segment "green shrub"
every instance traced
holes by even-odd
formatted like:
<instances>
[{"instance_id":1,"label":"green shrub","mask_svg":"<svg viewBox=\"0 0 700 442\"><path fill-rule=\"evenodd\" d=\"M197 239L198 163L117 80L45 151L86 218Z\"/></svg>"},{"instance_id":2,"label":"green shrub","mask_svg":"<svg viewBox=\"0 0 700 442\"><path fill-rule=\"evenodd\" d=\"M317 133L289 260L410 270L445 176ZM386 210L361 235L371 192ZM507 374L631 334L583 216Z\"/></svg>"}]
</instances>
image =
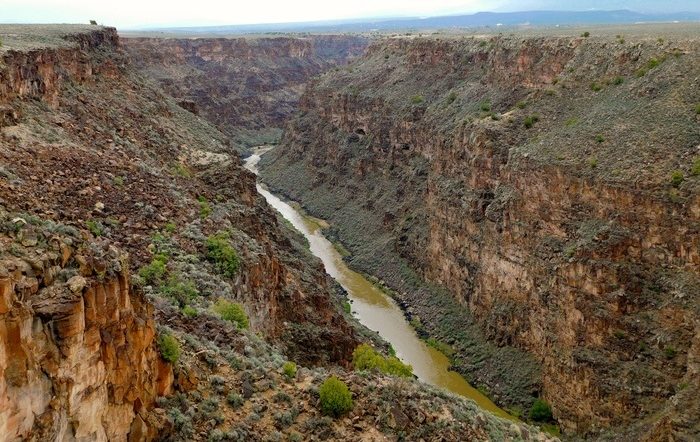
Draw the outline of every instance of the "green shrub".
<instances>
[{"instance_id":1,"label":"green shrub","mask_svg":"<svg viewBox=\"0 0 700 442\"><path fill-rule=\"evenodd\" d=\"M455 101L457 97L457 93L453 91L448 95L447 100L447 104L451 104Z\"/></svg>"},{"instance_id":2,"label":"green shrub","mask_svg":"<svg viewBox=\"0 0 700 442\"><path fill-rule=\"evenodd\" d=\"M431 337L426 340L427 345L434 348L442 353L446 356L451 357L454 353L454 349L450 345Z\"/></svg>"},{"instance_id":3,"label":"green shrub","mask_svg":"<svg viewBox=\"0 0 700 442\"><path fill-rule=\"evenodd\" d=\"M559 427L555 424L552 424L545 423L541 424L541 429L552 436L559 438L561 437L561 431Z\"/></svg>"},{"instance_id":4,"label":"green shrub","mask_svg":"<svg viewBox=\"0 0 700 442\"><path fill-rule=\"evenodd\" d=\"M179 343L176 338L169 334L161 334L159 337L157 342L161 356L165 361L175 364L180 356L180 347Z\"/></svg>"},{"instance_id":5,"label":"green shrub","mask_svg":"<svg viewBox=\"0 0 700 442\"><path fill-rule=\"evenodd\" d=\"M527 106L527 102L525 101L518 101L516 105L517 108L519 109L523 109Z\"/></svg>"},{"instance_id":6,"label":"green shrub","mask_svg":"<svg viewBox=\"0 0 700 442\"><path fill-rule=\"evenodd\" d=\"M700 157L699 157L695 159L691 168L691 173L693 176L697 176L700 175Z\"/></svg>"},{"instance_id":7,"label":"green shrub","mask_svg":"<svg viewBox=\"0 0 700 442\"><path fill-rule=\"evenodd\" d=\"M394 376L403 377L410 377L413 375L412 366L407 364L404 364L401 360L394 356L391 356L386 359L386 367L385 372L390 375Z\"/></svg>"},{"instance_id":8,"label":"green shrub","mask_svg":"<svg viewBox=\"0 0 700 442\"><path fill-rule=\"evenodd\" d=\"M624 83L624 78L620 76L618 76L614 78L612 83L615 85L620 85Z\"/></svg>"},{"instance_id":9,"label":"green shrub","mask_svg":"<svg viewBox=\"0 0 700 442\"><path fill-rule=\"evenodd\" d=\"M172 221L165 224L164 229L167 232L165 233L171 234L175 233L176 229L176 224Z\"/></svg>"},{"instance_id":10,"label":"green shrub","mask_svg":"<svg viewBox=\"0 0 700 442\"><path fill-rule=\"evenodd\" d=\"M700 104L697 104L695 108L695 113L698 115L700 115Z\"/></svg>"},{"instance_id":11,"label":"green shrub","mask_svg":"<svg viewBox=\"0 0 700 442\"><path fill-rule=\"evenodd\" d=\"M343 301L342 305L344 312L350 314L351 312L351 304L347 301Z\"/></svg>"},{"instance_id":12,"label":"green shrub","mask_svg":"<svg viewBox=\"0 0 700 442\"><path fill-rule=\"evenodd\" d=\"M189 178L191 175L189 170L186 166L181 163L178 162L173 166L172 171L173 175L174 175L185 178Z\"/></svg>"},{"instance_id":13,"label":"green shrub","mask_svg":"<svg viewBox=\"0 0 700 442\"><path fill-rule=\"evenodd\" d=\"M590 168L596 168L598 165L598 159L595 157L590 157L588 163Z\"/></svg>"},{"instance_id":14,"label":"green shrub","mask_svg":"<svg viewBox=\"0 0 700 442\"><path fill-rule=\"evenodd\" d=\"M587 38L590 36L590 32L587 31L582 34L581 35L582 37Z\"/></svg>"},{"instance_id":15,"label":"green shrub","mask_svg":"<svg viewBox=\"0 0 700 442\"><path fill-rule=\"evenodd\" d=\"M618 339L623 339L626 337L626 333L622 330L617 329L613 331L613 336Z\"/></svg>"},{"instance_id":16,"label":"green shrub","mask_svg":"<svg viewBox=\"0 0 700 442\"><path fill-rule=\"evenodd\" d=\"M297 373L297 365L293 362L292 361L288 361L282 367L284 375L289 379L293 379L296 377Z\"/></svg>"},{"instance_id":17,"label":"green shrub","mask_svg":"<svg viewBox=\"0 0 700 442\"><path fill-rule=\"evenodd\" d=\"M207 218L211 215L212 211L211 207L206 198L202 196L201 195L198 199L200 210L200 218L203 220Z\"/></svg>"},{"instance_id":18,"label":"green shrub","mask_svg":"<svg viewBox=\"0 0 700 442\"><path fill-rule=\"evenodd\" d=\"M548 422L552 421L553 417L551 407L545 400L541 399L537 399L533 404L530 410L529 415L530 419L536 422Z\"/></svg>"},{"instance_id":19,"label":"green shrub","mask_svg":"<svg viewBox=\"0 0 700 442\"><path fill-rule=\"evenodd\" d=\"M565 126L568 127L572 127L578 124L578 119L574 117L570 118L565 121Z\"/></svg>"},{"instance_id":20,"label":"green shrub","mask_svg":"<svg viewBox=\"0 0 700 442\"><path fill-rule=\"evenodd\" d=\"M167 415L169 420L173 425L174 429L180 440L190 440L194 432L191 417L187 415L182 413L179 409L174 407L169 409Z\"/></svg>"},{"instance_id":21,"label":"green shrub","mask_svg":"<svg viewBox=\"0 0 700 442\"><path fill-rule=\"evenodd\" d=\"M524 125L527 129L532 128L535 123L540 119L537 115L529 115L531 116L527 116L524 120Z\"/></svg>"},{"instance_id":22,"label":"green shrub","mask_svg":"<svg viewBox=\"0 0 700 442\"><path fill-rule=\"evenodd\" d=\"M87 220L85 223L89 231L96 237L100 237L103 233L103 226L99 221L93 220Z\"/></svg>"},{"instance_id":23,"label":"green shrub","mask_svg":"<svg viewBox=\"0 0 700 442\"><path fill-rule=\"evenodd\" d=\"M662 60L655 58L651 58L647 63L646 65L647 69L653 69L657 67L661 64Z\"/></svg>"},{"instance_id":24,"label":"green shrub","mask_svg":"<svg viewBox=\"0 0 700 442\"><path fill-rule=\"evenodd\" d=\"M510 415L519 419L523 419L523 411L520 407L516 405L517 406L507 407L503 409Z\"/></svg>"},{"instance_id":25,"label":"green shrub","mask_svg":"<svg viewBox=\"0 0 700 442\"><path fill-rule=\"evenodd\" d=\"M597 92L601 90L602 90L602 86L596 82L592 82L590 86L591 90Z\"/></svg>"},{"instance_id":26,"label":"green shrub","mask_svg":"<svg viewBox=\"0 0 700 442\"><path fill-rule=\"evenodd\" d=\"M229 321L238 325L238 328L245 329L249 328L249 320L247 315L241 305L237 303L228 301L224 299L219 299L212 308L214 312L218 314L223 319Z\"/></svg>"},{"instance_id":27,"label":"green shrub","mask_svg":"<svg viewBox=\"0 0 700 442\"><path fill-rule=\"evenodd\" d=\"M227 232L221 231L213 235L208 237L206 241L207 253L207 258L214 263L218 270L227 277L234 277L239 265L239 259L235 249L229 244L229 236Z\"/></svg>"},{"instance_id":28,"label":"green shrub","mask_svg":"<svg viewBox=\"0 0 700 442\"><path fill-rule=\"evenodd\" d=\"M676 188L678 188L684 180L684 176L682 171L678 170L672 172L671 177L671 185Z\"/></svg>"},{"instance_id":29,"label":"green shrub","mask_svg":"<svg viewBox=\"0 0 700 442\"><path fill-rule=\"evenodd\" d=\"M602 143L606 140L605 139L601 134L597 134L595 137L595 141L598 143Z\"/></svg>"},{"instance_id":30,"label":"green shrub","mask_svg":"<svg viewBox=\"0 0 700 442\"><path fill-rule=\"evenodd\" d=\"M192 317L196 317L198 314L197 310L193 307L189 305L186 305L183 309L182 307L182 312L184 316L192 318Z\"/></svg>"},{"instance_id":31,"label":"green shrub","mask_svg":"<svg viewBox=\"0 0 700 442\"><path fill-rule=\"evenodd\" d=\"M124 185L124 177L120 176L115 176L113 179L114 186L121 187Z\"/></svg>"},{"instance_id":32,"label":"green shrub","mask_svg":"<svg viewBox=\"0 0 700 442\"><path fill-rule=\"evenodd\" d=\"M235 409L240 407L242 406L244 402L244 398L239 394L234 392L230 392L227 397L227 401L230 406Z\"/></svg>"},{"instance_id":33,"label":"green shrub","mask_svg":"<svg viewBox=\"0 0 700 442\"><path fill-rule=\"evenodd\" d=\"M420 104L424 102L424 97L421 95L413 95L415 96L411 97L411 103L415 105Z\"/></svg>"},{"instance_id":34,"label":"green shrub","mask_svg":"<svg viewBox=\"0 0 700 442\"><path fill-rule=\"evenodd\" d=\"M402 362L394 356L385 357L379 353L368 344L362 344L357 347L353 353L353 365L356 370L377 370L383 373L395 376L406 377L412 376L412 367Z\"/></svg>"},{"instance_id":35,"label":"green shrub","mask_svg":"<svg viewBox=\"0 0 700 442\"><path fill-rule=\"evenodd\" d=\"M296 407L292 407L289 411L283 411L275 413L274 417L275 427L281 430L288 427L293 424L299 415L299 411Z\"/></svg>"},{"instance_id":36,"label":"green shrub","mask_svg":"<svg viewBox=\"0 0 700 442\"><path fill-rule=\"evenodd\" d=\"M283 403L281 402L291 403L293 398L283 391L278 391L273 397L273 401L276 403Z\"/></svg>"},{"instance_id":37,"label":"green shrub","mask_svg":"<svg viewBox=\"0 0 700 442\"><path fill-rule=\"evenodd\" d=\"M677 354L677 350L673 347L669 346L664 349L664 354L667 359L673 359Z\"/></svg>"},{"instance_id":38,"label":"green shrub","mask_svg":"<svg viewBox=\"0 0 700 442\"><path fill-rule=\"evenodd\" d=\"M184 307L198 296L199 292L193 282L188 280L182 280L174 274L168 280L168 281L159 288L160 292L177 302L180 307Z\"/></svg>"},{"instance_id":39,"label":"green shrub","mask_svg":"<svg viewBox=\"0 0 700 442\"><path fill-rule=\"evenodd\" d=\"M480 110L486 112L490 112L491 110L491 104L489 101L485 101L481 103L480 104Z\"/></svg>"},{"instance_id":40,"label":"green shrub","mask_svg":"<svg viewBox=\"0 0 700 442\"><path fill-rule=\"evenodd\" d=\"M413 316L409 322L409 323L419 334L424 332L424 327L419 317L417 316Z\"/></svg>"},{"instance_id":41,"label":"green shrub","mask_svg":"<svg viewBox=\"0 0 700 442\"><path fill-rule=\"evenodd\" d=\"M353 402L352 395L346 384L333 375L322 383L319 389L320 405L320 409L325 414L334 417L339 417L349 412L353 407Z\"/></svg>"},{"instance_id":42,"label":"green shrub","mask_svg":"<svg viewBox=\"0 0 700 442\"><path fill-rule=\"evenodd\" d=\"M148 284L152 284L161 281L164 276L166 272L166 264L168 259L166 255L160 254L156 254L153 258L150 264L142 267L139 271L139 276Z\"/></svg>"}]
</instances>

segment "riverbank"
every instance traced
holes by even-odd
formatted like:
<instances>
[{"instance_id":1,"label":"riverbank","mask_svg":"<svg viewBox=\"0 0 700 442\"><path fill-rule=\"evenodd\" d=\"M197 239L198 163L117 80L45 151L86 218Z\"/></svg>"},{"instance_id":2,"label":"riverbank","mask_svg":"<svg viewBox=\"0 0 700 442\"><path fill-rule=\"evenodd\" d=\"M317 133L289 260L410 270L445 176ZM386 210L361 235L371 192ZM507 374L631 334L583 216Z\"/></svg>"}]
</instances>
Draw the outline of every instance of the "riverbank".
<instances>
[{"instance_id":1,"label":"riverbank","mask_svg":"<svg viewBox=\"0 0 700 442\"><path fill-rule=\"evenodd\" d=\"M450 370L451 364L448 357L436 348L421 340L397 303L378 286L348 267L336 246L323 235L322 223L317 219L303 214L300 210L285 202L273 194L263 185L257 183L258 190L273 207L307 239L311 252L322 261L327 272L333 278L346 290L351 301L353 313L362 324L374 331L391 344L402 361L411 365L415 374L420 380L474 400L482 408L498 416L513 419L513 417L497 406L487 397L471 385L459 374ZM257 149L245 162L245 167L253 173L258 173L257 165L262 155L271 149L267 147Z\"/></svg>"}]
</instances>

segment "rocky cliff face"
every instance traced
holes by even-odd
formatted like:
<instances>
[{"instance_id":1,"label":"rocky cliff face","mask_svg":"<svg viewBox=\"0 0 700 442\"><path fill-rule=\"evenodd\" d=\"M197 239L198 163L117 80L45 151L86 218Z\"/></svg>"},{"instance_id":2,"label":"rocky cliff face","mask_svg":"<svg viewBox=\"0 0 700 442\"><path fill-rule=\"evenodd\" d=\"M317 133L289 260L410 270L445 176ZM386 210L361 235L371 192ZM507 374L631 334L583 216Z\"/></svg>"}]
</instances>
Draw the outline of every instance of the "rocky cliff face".
<instances>
[{"instance_id":1,"label":"rocky cliff face","mask_svg":"<svg viewBox=\"0 0 700 442\"><path fill-rule=\"evenodd\" d=\"M174 326L186 313L208 319L198 321L217 327L196 329L191 335L210 341L225 321L212 312L212 305L221 299L240 303L250 319L251 329L279 347L289 357L304 365L346 364L359 338L340 310L340 298L319 263L304 256L255 189L255 177L244 169L222 133L180 106L133 71L113 28L38 27L3 28L0 69L0 205L19 216L4 220L0 264L0 392L2 436L10 440L27 437L95 440L152 439L168 423L154 398L169 392L173 378L182 379L184 367L165 365L154 348L155 316L160 332L184 338L186 332ZM69 228L70 238L29 227L31 220L40 219ZM231 266L222 272L222 263L212 258L209 241L226 248ZM173 388L182 391L183 381L176 381ZM122 251L132 259L122 259Z\"/></svg>"},{"instance_id":2,"label":"rocky cliff face","mask_svg":"<svg viewBox=\"0 0 700 442\"><path fill-rule=\"evenodd\" d=\"M155 436L153 430L160 419L150 412L156 397L170 392L172 381L172 368L160 359L154 344L155 328L152 309L141 293L130 288L127 256L106 242L94 243L84 242L76 230L25 215L9 213L3 210L0 214L2 229L0 240L0 411L0 428L4 440L125 440L129 434L133 440Z\"/></svg>"},{"instance_id":3,"label":"rocky cliff face","mask_svg":"<svg viewBox=\"0 0 700 442\"><path fill-rule=\"evenodd\" d=\"M180 275L198 285L198 290L211 297L225 295L250 301L249 310L254 326L277 338L289 332L284 324L300 324L313 317L332 327L337 339L320 340L340 360L347 357L353 348L352 337L327 297L328 282L318 263L309 265L296 257L289 241L280 230L274 213L255 190L255 176L244 170L237 157L226 154L230 149L225 135L178 106L132 71L113 31L74 35L73 40L91 42L63 48L47 48L26 54L9 50L4 57L5 106L21 119L3 130L2 148L4 178L0 186L0 195L12 209L29 210L79 226L111 239L134 255L136 265L146 265L162 243L162 232L168 233L167 246ZM204 255L206 238L226 230L240 257L241 271L227 278L209 275L225 289L207 280L206 273L188 276L183 274L195 271L191 262L179 262L189 255ZM200 266L215 274L214 267L204 261ZM168 223L176 225L175 232L162 231ZM309 360L326 357L305 352ZM309 311L291 306L301 304L310 306ZM309 339L300 332L293 339ZM73 54L65 57L58 50Z\"/></svg>"},{"instance_id":4,"label":"rocky cliff face","mask_svg":"<svg viewBox=\"0 0 700 442\"><path fill-rule=\"evenodd\" d=\"M353 373L345 368L359 338L384 344L341 310L341 297L301 238L284 225L256 192L254 176L242 168L225 135L166 96L132 69L112 28L68 26L0 26L0 58L0 220L0 440L196 440L382 440L402 437L436 440L504 440L549 440L538 429L483 413L470 401L446 395L412 379L393 378L377 373ZM347 382L357 404L347 417L334 420L319 412L319 385L332 374ZM236 304L245 312L219 310Z\"/></svg>"},{"instance_id":5,"label":"rocky cliff face","mask_svg":"<svg viewBox=\"0 0 700 442\"><path fill-rule=\"evenodd\" d=\"M457 349L456 367L486 385L500 402L527 404L528 388L534 388L553 405L555 416L566 431L603 436L607 426L632 426L628 437L697 436L697 407L690 406L700 380L695 374L700 284L700 161L697 104L698 41L608 38L493 38L487 39L395 39L371 46L367 55L347 70L325 74L302 98L302 114L289 124L281 147L263 168L264 180L333 223L335 232L354 254L352 263L384 279L408 305L409 313L421 318L423 329ZM542 376L531 370L529 387L505 391L517 370L490 377L484 373L503 360L497 351L476 350L472 331L464 330L474 320L484 337L504 351L511 345L534 356ZM448 315L438 312L433 296L444 289L462 306Z\"/></svg>"},{"instance_id":6,"label":"rocky cliff face","mask_svg":"<svg viewBox=\"0 0 700 442\"><path fill-rule=\"evenodd\" d=\"M367 39L359 36L319 35L306 37L164 39L146 38L126 38L122 40L140 71L154 79L186 108L201 115L233 139L235 146L241 149L260 144L277 141L282 127L290 116L298 107L298 101L308 79L335 67L346 64L349 60L362 54L367 45Z\"/></svg>"}]
</instances>

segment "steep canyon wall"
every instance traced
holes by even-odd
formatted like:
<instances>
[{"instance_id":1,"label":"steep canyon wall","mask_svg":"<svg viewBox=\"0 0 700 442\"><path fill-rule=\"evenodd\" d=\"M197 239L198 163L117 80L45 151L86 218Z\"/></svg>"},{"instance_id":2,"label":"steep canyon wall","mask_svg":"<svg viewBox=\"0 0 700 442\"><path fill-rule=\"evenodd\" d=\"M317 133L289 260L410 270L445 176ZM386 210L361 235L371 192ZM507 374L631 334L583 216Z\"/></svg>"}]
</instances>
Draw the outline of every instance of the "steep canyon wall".
<instances>
[{"instance_id":1,"label":"steep canyon wall","mask_svg":"<svg viewBox=\"0 0 700 442\"><path fill-rule=\"evenodd\" d=\"M697 363L700 274L700 122L696 113L700 59L697 40L530 37L400 38L374 43L364 57L346 69L325 74L302 97L301 114L287 126L281 147L263 165L264 180L333 224L333 232L353 252L352 263L384 280L422 323L421 328L456 349L455 366L473 380L484 384L501 403L526 404L533 389L553 405L555 416L566 431L603 437L608 426L627 428L631 437L657 437L662 434L697 435L698 408L691 400L698 388ZM503 351L514 347L533 356L540 371L530 370L528 387L504 391L516 375L503 371L495 379L484 372L506 363L497 350L479 351L464 331L474 321L486 340ZM447 293L462 306L448 314L436 312L435 293Z\"/></svg>"},{"instance_id":2,"label":"steep canyon wall","mask_svg":"<svg viewBox=\"0 0 700 442\"><path fill-rule=\"evenodd\" d=\"M346 64L352 59L362 54L369 42L365 37L348 35L314 35L303 37L171 38L126 38L122 40L140 72L154 79L184 106L204 117L233 139L234 146L243 150L259 144L278 141L281 129L298 107L298 101L307 82L316 75Z\"/></svg>"}]
</instances>

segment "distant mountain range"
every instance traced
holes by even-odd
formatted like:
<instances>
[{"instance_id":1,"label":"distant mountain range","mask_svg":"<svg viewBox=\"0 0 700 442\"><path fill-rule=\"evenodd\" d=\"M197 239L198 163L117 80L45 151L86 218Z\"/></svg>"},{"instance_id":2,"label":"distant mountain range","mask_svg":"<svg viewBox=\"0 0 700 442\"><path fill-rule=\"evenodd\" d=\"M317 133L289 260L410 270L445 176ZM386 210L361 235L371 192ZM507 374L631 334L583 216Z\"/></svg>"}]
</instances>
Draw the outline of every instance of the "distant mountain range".
<instances>
[{"instance_id":1,"label":"distant mountain range","mask_svg":"<svg viewBox=\"0 0 700 442\"><path fill-rule=\"evenodd\" d=\"M700 12L648 13L643 13L625 10L559 11L546 11L500 12L484 12L468 15L456 15L421 18L417 17L345 20L339 21L303 22L272 24L258 24L192 27L152 28L148 30L217 34L255 33L266 32L353 32L427 30L492 27L575 25L606 24L627 24L645 22L685 22L700 21Z\"/></svg>"}]
</instances>

